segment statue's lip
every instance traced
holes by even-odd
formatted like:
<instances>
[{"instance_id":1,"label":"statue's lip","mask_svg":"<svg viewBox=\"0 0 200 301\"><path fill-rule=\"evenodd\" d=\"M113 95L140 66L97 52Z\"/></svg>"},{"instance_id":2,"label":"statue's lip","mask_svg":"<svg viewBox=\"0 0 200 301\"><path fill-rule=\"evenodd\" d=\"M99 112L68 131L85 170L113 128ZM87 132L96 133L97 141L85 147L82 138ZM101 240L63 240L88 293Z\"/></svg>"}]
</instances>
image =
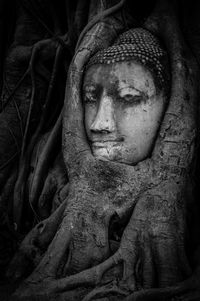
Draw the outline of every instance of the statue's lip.
<instances>
[{"instance_id":1,"label":"statue's lip","mask_svg":"<svg viewBox=\"0 0 200 301\"><path fill-rule=\"evenodd\" d=\"M110 143L115 142L120 142L124 141L124 138L122 137L118 137L120 138L116 138L104 139L93 139L89 141L93 144L98 143L103 143L101 144L106 143L112 142Z\"/></svg>"},{"instance_id":2,"label":"statue's lip","mask_svg":"<svg viewBox=\"0 0 200 301\"><path fill-rule=\"evenodd\" d=\"M99 140L95 140L91 141L92 145L95 147L104 147L104 146L109 144L114 145L112 144L116 145L125 140L122 138L118 138L120 139L111 139Z\"/></svg>"}]
</instances>

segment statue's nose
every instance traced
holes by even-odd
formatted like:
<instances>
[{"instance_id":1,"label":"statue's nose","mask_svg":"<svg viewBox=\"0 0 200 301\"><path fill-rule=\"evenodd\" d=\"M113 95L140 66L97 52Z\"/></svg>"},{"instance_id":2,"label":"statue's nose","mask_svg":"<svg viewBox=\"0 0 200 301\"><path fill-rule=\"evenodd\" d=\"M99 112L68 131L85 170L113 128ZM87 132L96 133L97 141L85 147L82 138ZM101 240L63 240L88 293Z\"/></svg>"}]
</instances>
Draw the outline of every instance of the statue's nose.
<instances>
[{"instance_id":1,"label":"statue's nose","mask_svg":"<svg viewBox=\"0 0 200 301\"><path fill-rule=\"evenodd\" d=\"M106 132L110 133L115 131L116 127L115 116L114 107L112 98L104 95L100 101L99 107L96 115L95 118L90 127L90 130L93 132Z\"/></svg>"}]
</instances>

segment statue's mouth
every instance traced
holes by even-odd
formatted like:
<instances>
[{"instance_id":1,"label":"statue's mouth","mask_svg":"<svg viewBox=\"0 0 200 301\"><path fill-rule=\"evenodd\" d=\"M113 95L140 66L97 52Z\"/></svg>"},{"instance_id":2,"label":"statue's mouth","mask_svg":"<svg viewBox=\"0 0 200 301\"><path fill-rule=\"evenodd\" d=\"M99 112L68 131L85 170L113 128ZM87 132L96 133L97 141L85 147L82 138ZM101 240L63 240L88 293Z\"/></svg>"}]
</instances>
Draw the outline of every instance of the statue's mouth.
<instances>
[{"instance_id":1,"label":"statue's mouth","mask_svg":"<svg viewBox=\"0 0 200 301\"><path fill-rule=\"evenodd\" d=\"M92 146L95 147L99 148L103 147L101 148L108 146L108 145L115 146L119 145L120 143L124 141L124 138L122 137L118 137L120 138L111 139L113 138L109 139L93 139L91 142Z\"/></svg>"},{"instance_id":2,"label":"statue's mouth","mask_svg":"<svg viewBox=\"0 0 200 301\"><path fill-rule=\"evenodd\" d=\"M107 146L112 147L120 145L123 140L107 140L105 141L98 141L92 142L92 147L97 148L104 148L107 147L105 148L109 147Z\"/></svg>"}]
</instances>

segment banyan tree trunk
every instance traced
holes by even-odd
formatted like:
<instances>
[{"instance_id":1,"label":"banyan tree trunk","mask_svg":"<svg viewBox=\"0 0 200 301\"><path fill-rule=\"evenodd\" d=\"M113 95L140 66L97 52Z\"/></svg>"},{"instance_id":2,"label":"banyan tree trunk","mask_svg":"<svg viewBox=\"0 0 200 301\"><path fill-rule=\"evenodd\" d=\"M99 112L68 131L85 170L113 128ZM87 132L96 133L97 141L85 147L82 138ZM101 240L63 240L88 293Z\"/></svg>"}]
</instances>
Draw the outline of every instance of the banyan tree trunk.
<instances>
[{"instance_id":1,"label":"banyan tree trunk","mask_svg":"<svg viewBox=\"0 0 200 301\"><path fill-rule=\"evenodd\" d=\"M119 12L125 1L122 0L111 8L100 5L91 5L90 12L92 17L79 37L74 56L69 68L65 94L62 129L62 152L69 182L62 181L63 201L51 215L36 225L24 239L10 265L8 272L9 276L16 280L22 280L18 288L12 296L13 300L122 300L165 300L191 291L198 295L200 277L199 266L193 271L188 260L186 252L186 226L188 191L192 191L192 182L197 136L197 111L198 90L195 88L198 84L199 69L195 59L184 41L179 26L173 1L158 1L154 11L147 19L143 26L161 38L169 54L172 79L170 99L151 157L133 166L94 159L86 138L83 119L84 115L81 99L81 90L84 66L92 55L103 47L108 47L120 32L124 30L123 17ZM35 203L41 189L35 175L30 198ZM60 124L59 120L48 137L55 137ZM14 190L18 192L20 180L19 176ZM16 210L16 223L20 218ZM53 140L47 138L50 146ZM40 174L42 168L37 170L36 174ZM42 153L48 154L48 148ZM16 207L18 203L15 197ZM200 258L196 257L198 263Z\"/></svg>"}]
</instances>

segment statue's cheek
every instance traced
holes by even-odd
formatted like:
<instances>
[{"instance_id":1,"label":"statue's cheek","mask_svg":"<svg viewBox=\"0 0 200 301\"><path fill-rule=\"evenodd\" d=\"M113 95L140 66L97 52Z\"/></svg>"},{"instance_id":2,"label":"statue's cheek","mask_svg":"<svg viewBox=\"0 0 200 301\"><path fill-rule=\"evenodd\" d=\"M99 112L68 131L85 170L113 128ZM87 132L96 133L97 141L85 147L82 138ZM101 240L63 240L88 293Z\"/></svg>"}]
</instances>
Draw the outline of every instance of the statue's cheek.
<instances>
[{"instance_id":1,"label":"statue's cheek","mask_svg":"<svg viewBox=\"0 0 200 301\"><path fill-rule=\"evenodd\" d=\"M122 162L129 164L135 164L144 159L149 155L156 137L162 117L163 105L156 102L153 104L147 103L147 104L129 107L119 114L117 119L118 129L119 134L124 138L123 147L117 151L121 153Z\"/></svg>"}]
</instances>

